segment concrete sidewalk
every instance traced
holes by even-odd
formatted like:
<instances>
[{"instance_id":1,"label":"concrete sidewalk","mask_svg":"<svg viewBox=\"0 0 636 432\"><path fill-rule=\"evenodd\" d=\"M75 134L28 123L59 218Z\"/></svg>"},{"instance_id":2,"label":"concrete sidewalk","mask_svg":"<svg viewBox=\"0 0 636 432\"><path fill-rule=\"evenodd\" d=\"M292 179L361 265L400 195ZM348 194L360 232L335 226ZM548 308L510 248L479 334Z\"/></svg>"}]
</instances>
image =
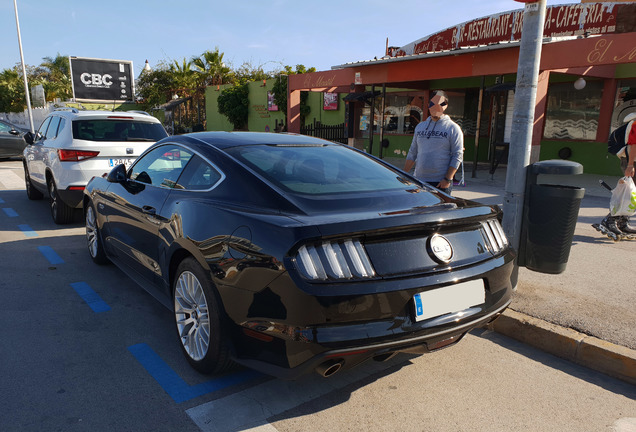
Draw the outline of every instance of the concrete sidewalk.
<instances>
[{"instance_id":1,"label":"concrete sidewalk","mask_svg":"<svg viewBox=\"0 0 636 432\"><path fill-rule=\"evenodd\" d=\"M591 225L601 220L608 212L610 192L600 186L599 178L614 187L620 177L581 174L573 176L539 176L538 183L576 186L585 188L567 268L563 273L556 275L537 273L524 268L520 269L518 288L509 310L492 325L492 329L561 357L636 385L636 291L630 271L636 263L636 240L615 242L597 232ZM503 206L505 190L506 167L499 167L493 176L489 174L487 166L477 169L476 177L472 177L472 169L466 171L465 186L454 186L453 196Z\"/></svg>"}]
</instances>

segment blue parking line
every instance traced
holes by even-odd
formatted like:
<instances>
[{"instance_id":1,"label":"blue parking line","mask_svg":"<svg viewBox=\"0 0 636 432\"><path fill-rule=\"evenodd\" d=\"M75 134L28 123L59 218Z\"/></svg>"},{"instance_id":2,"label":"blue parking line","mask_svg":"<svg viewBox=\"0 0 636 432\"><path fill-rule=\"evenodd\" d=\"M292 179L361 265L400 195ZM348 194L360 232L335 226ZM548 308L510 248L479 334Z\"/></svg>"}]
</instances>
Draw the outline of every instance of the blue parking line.
<instances>
[{"instance_id":1,"label":"blue parking line","mask_svg":"<svg viewBox=\"0 0 636 432\"><path fill-rule=\"evenodd\" d=\"M64 263L64 261L51 247L47 246L39 246L38 249L52 265L60 264Z\"/></svg>"},{"instance_id":2,"label":"blue parking line","mask_svg":"<svg viewBox=\"0 0 636 432\"><path fill-rule=\"evenodd\" d=\"M160 385L163 389L177 404L197 397L251 380L262 377L264 375L252 370L247 370L213 379L196 385L189 385L154 352L147 344L142 343L128 347L128 349L142 365L146 370Z\"/></svg>"},{"instance_id":3,"label":"blue parking line","mask_svg":"<svg viewBox=\"0 0 636 432\"><path fill-rule=\"evenodd\" d=\"M94 312L98 313L107 311L111 309L109 305L101 299L101 298L87 283L83 282L78 282L69 284L88 305Z\"/></svg>"},{"instance_id":4,"label":"blue parking line","mask_svg":"<svg viewBox=\"0 0 636 432\"><path fill-rule=\"evenodd\" d=\"M38 237L38 235L29 225L25 224L18 225L18 227L24 233L26 237Z\"/></svg>"},{"instance_id":5,"label":"blue parking line","mask_svg":"<svg viewBox=\"0 0 636 432\"><path fill-rule=\"evenodd\" d=\"M8 217L17 217L19 216L17 212L11 208L3 208L2 210L6 213Z\"/></svg>"}]
</instances>

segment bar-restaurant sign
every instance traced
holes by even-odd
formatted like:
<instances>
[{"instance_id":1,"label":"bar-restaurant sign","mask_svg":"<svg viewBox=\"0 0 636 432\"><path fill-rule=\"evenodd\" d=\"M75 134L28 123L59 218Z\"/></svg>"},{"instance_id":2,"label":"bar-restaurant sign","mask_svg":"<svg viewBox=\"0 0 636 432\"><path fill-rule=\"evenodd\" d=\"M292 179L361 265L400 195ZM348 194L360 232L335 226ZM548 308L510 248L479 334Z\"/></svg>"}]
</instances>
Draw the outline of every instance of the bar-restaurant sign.
<instances>
[{"instance_id":1,"label":"bar-restaurant sign","mask_svg":"<svg viewBox=\"0 0 636 432\"><path fill-rule=\"evenodd\" d=\"M389 48L388 56L394 57L455 49L503 42L507 42L520 40L523 23L523 9L493 15L469 21L428 36L399 48ZM544 28L544 37L576 36L615 33L617 29L617 16L633 21L636 10L633 4L603 2L605 3L586 3L551 6L547 7Z\"/></svg>"}]
</instances>

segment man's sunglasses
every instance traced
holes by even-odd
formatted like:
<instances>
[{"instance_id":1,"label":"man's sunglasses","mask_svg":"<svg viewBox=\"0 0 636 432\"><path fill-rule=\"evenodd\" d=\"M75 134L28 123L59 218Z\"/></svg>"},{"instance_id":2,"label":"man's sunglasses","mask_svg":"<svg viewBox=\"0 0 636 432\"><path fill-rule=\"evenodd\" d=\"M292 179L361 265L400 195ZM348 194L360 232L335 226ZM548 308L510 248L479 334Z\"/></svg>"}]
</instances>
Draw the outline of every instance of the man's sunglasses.
<instances>
[{"instance_id":1,"label":"man's sunglasses","mask_svg":"<svg viewBox=\"0 0 636 432\"><path fill-rule=\"evenodd\" d=\"M447 106L448 103L445 100L443 103L442 101L439 105L443 107L446 106ZM432 106L437 105L432 101L430 101L428 106L430 107L428 108L434 107Z\"/></svg>"}]
</instances>

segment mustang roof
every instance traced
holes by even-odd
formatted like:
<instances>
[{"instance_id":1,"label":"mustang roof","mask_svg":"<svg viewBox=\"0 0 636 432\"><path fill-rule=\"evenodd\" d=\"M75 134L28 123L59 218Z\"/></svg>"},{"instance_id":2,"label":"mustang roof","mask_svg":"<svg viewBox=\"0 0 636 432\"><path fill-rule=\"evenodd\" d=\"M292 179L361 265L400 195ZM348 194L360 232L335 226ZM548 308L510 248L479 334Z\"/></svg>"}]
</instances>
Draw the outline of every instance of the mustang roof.
<instances>
[{"instance_id":1,"label":"mustang roof","mask_svg":"<svg viewBox=\"0 0 636 432\"><path fill-rule=\"evenodd\" d=\"M313 146L320 145L337 145L328 141L322 139L299 134L255 132L201 132L194 134L188 135L190 138L198 140L214 146L220 149L243 145L309 145Z\"/></svg>"}]
</instances>

